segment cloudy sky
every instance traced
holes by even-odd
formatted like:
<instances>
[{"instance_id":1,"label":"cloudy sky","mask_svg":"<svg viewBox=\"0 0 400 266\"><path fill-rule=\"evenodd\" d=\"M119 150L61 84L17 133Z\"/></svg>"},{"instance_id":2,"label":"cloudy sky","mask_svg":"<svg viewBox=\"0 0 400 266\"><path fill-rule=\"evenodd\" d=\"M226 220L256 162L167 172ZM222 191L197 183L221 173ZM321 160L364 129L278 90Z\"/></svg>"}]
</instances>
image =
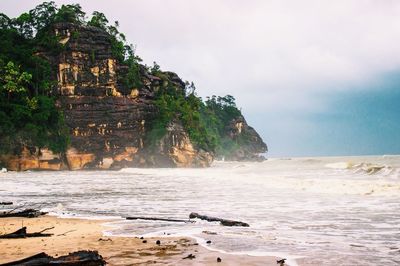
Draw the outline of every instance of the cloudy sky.
<instances>
[{"instance_id":1,"label":"cloudy sky","mask_svg":"<svg viewBox=\"0 0 400 266\"><path fill-rule=\"evenodd\" d=\"M339 0L333 1L313 0L274 1L262 0L243 1L237 0L125 0L77 0L73 1L54 1L59 5L63 3L80 3L88 16L95 10L105 13L110 21L119 20L120 29L136 47L136 52L149 66L155 61L165 70L176 71L183 79L195 82L199 96L230 94L234 96L250 124L257 129L269 146L271 156L306 156L400 154L400 0ZM12 17L32 8L42 1L28 1L0 0L0 11Z\"/></svg>"}]
</instances>

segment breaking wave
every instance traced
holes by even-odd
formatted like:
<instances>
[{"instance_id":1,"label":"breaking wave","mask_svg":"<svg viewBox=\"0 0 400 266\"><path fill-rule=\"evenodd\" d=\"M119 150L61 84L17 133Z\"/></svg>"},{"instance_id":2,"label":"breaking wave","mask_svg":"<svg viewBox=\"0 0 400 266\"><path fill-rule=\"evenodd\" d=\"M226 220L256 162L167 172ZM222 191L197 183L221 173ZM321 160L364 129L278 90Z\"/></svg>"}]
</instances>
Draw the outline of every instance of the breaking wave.
<instances>
[{"instance_id":1,"label":"breaking wave","mask_svg":"<svg viewBox=\"0 0 400 266\"><path fill-rule=\"evenodd\" d=\"M375 176L385 178L400 179L400 168L385 164L381 164L365 162L356 163L352 162L337 162L333 163L328 163L324 167L339 170L344 170L349 173L360 176Z\"/></svg>"},{"instance_id":2,"label":"breaking wave","mask_svg":"<svg viewBox=\"0 0 400 266\"><path fill-rule=\"evenodd\" d=\"M151 235L192 236L201 241L206 239L212 241L212 248L230 253L259 254L280 254L284 251L287 258L304 257L308 265L398 265L399 243L400 217L399 213L400 191L400 156L377 157L295 158L289 160L276 159L258 163L217 162L209 169L124 169L120 171L100 171L3 173L1 177L0 198L19 203L27 202L45 206L54 213L62 216L85 217L111 217L142 216L184 219L192 212L247 222L251 227L245 228L220 226L216 223L197 222L184 224L142 221L118 220L107 233L114 235L144 236ZM204 234L208 231L217 233L214 235ZM303 265L301 259L296 259L299 265Z\"/></svg>"}]
</instances>

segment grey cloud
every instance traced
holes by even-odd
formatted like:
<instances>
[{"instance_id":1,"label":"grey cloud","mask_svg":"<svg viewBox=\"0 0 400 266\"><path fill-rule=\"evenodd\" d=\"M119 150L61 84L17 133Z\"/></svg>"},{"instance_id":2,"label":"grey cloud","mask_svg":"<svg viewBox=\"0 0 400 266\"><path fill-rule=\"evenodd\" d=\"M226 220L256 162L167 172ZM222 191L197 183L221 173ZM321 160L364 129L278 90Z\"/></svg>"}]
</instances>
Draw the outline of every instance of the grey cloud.
<instances>
[{"instance_id":1,"label":"grey cloud","mask_svg":"<svg viewBox=\"0 0 400 266\"><path fill-rule=\"evenodd\" d=\"M97 10L104 12L114 20L118 20L129 41L137 45L137 53L142 56L147 64L157 61L163 68L175 71L185 79L192 80L197 84L201 95L232 93L240 98L249 92L264 94L276 90L282 90L288 93L301 89L303 93L316 90L332 89L338 84L337 89L346 88L340 84L351 84L363 82L389 70L400 67L400 54L397 49L400 45L400 2L396 1L232 1L216 1L212 0L198 1L169 0L131 1L109 1L87 0L78 2L88 11ZM2 0L2 10L16 14L34 6L34 1L28 6L15 6L14 1ZM253 100L250 108L263 106L268 97L261 97L262 101ZM77 1L55 1L59 3L72 3ZM248 102L242 102L244 108L248 108Z\"/></svg>"},{"instance_id":2,"label":"grey cloud","mask_svg":"<svg viewBox=\"0 0 400 266\"><path fill-rule=\"evenodd\" d=\"M343 0L329 1L315 0L273 1L259 0L247 1L213 0L194 1L182 0L143 0L124 1L86 0L84 1L55 1L59 4L79 2L89 14L94 10L102 11L112 20L118 20L129 41L137 45L137 52L147 64L157 61L163 69L175 71L184 79L195 82L201 96L216 94L232 94L237 98L240 106L249 113L284 112L322 112L327 108L323 94L363 87L378 78L383 74L400 68L400 1L379 1L375 0L355 1ZM41 1L22 2L26 5L15 5L15 0L1 0L0 6L4 13L15 15L32 7Z\"/></svg>"}]
</instances>

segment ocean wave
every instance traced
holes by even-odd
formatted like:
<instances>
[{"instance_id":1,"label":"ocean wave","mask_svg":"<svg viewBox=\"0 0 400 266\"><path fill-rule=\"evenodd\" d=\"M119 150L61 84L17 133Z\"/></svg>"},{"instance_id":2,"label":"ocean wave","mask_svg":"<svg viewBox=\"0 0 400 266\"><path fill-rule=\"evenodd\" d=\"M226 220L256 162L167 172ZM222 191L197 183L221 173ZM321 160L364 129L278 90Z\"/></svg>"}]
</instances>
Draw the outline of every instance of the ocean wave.
<instances>
[{"instance_id":1,"label":"ocean wave","mask_svg":"<svg viewBox=\"0 0 400 266\"><path fill-rule=\"evenodd\" d=\"M393 169L391 166L383 165L368 163L360 163L352 166L351 165L351 169L353 169L354 173L365 173L371 175L377 174L380 173L380 174L384 173L388 174L392 173Z\"/></svg>"},{"instance_id":2,"label":"ocean wave","mask_svg":"<svg viewBox=\"0 0 400 266\"><path fill-rule=\"evenodd\" d=\"M380 164L364 162L359 163L347 162L337 162L335 163L330 163L325 165L326 168L331 168L331 169L351 171L352 174L370 176L379 176L393 178L397 179L400 178L400 169L384 164Z\"/></svg>"},{"instance_id":3,"label":"ocean wave","mask_svg":"<svg viewBox=\"0 0 400 266\"><path fill-rule=\"evenodd\" d=\"M334 163L330 163L325 165L326 168L339 169L349 169L354 165L350 162L338 162Z\"/></svg>"}]
</instances>

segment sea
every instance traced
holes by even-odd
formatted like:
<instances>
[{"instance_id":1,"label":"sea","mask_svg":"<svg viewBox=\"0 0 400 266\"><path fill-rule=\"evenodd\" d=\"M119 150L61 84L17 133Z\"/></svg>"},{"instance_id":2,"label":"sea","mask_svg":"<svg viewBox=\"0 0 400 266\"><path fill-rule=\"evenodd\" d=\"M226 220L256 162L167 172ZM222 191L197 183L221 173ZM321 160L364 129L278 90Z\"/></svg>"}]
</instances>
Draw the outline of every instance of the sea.
<instances>
[{"instance_id":1,"label":"sea","mask_svg":"<svg viewBox=\"0 0 400 266\"><path fill-rule=\"evenodd\" d=\"M400 265L400 156L380 156L348 157L282 158L272 158L262 162L214 162L211 168L174 169L170 168L146 169L128 168L117 171L33 171L0 173L0 201L11 201L18 206L39 208L55 216L95 219L109 219L106 235L124 236L191 237L207 248L227 253L260 256L269 255L287 259L287 265ZM196 219L191 222L171 222L140 220L126 220L125 217L138 216L189 220L190 212L246 222L250 227L227 227L215 222L209 222Z\"/></svg>"}]
</instances>

